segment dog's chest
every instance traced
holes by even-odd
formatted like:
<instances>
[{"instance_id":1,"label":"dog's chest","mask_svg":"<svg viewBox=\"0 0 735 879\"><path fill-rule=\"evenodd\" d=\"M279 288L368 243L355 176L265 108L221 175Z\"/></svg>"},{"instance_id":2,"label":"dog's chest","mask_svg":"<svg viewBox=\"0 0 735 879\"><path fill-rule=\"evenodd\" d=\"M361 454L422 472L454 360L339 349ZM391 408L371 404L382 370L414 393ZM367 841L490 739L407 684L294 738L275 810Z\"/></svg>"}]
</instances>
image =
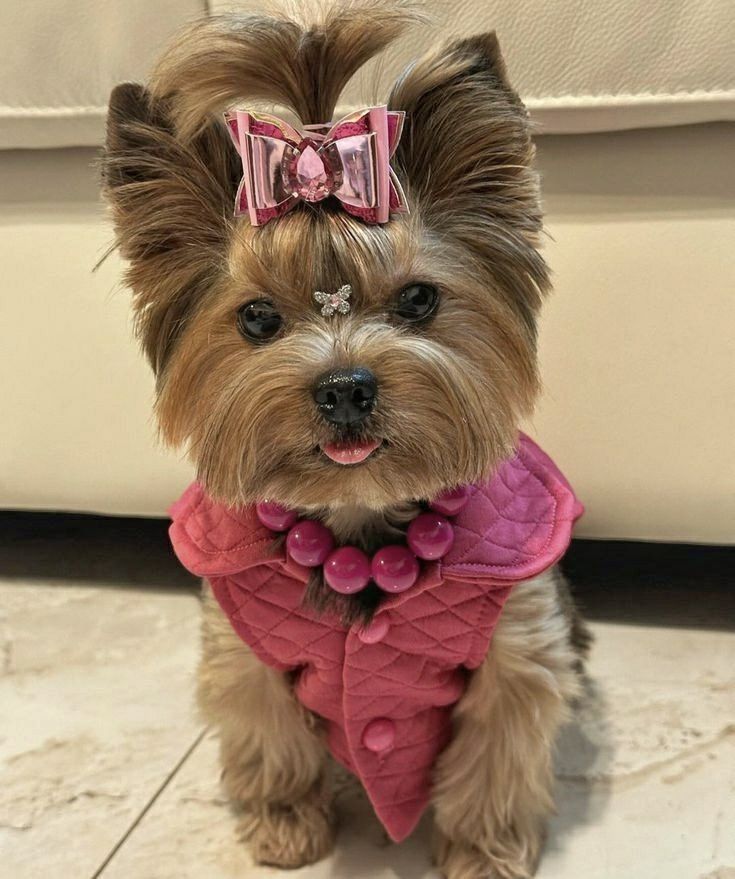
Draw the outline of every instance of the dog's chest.
<instances>
[{"instance_id":1,"label":"dog's chest","mask_svg":"<svg viewBox=\"0 0 735 879\"><path fill-rule=\"evenodd\" d=\"M304 579L276 561L237 574L211 578L213 591L238 634L266 664L294 675L294 692L301 703L324 720L330 749L337 759L360 778L380 819L394 840L408 835L428 802L431 768L450 736L450 710L464 692L468 670L482 662L511 584L489 590L483 581L444 580L437 565L429 566L410 592L389 598L366 627L359 623L346 628L336 617L324 616L302 604Z\"/></svg>"},{"instance_id":2,"label":"dog's chest","mask_svg":"<svg viewBox=\"0 0 735 879\"><path fill-rule=\"evenodd\" d=\"M228 508L216 503L195 483L173 507L171 535L177 554L189 570L210 580L215 594L236 632L265 663L293 675L295 693L305 706L323 718L329 746L336 758L358 775L389 834L398 841L411 832L428 801L433 764L449 739L451 706L462 696L468 672L484 660L504 603L515 583L535 576L555 564L567 549L573 523L583 510L566 481L550 459L528 438L522 437L515 457L503 463L489 481L473 487L468 505L455 517L455 544L441 563L428 563L411 589L386 597L366 628L360 622L346 628L338 619L303 605L309 570L294 563L260 523L253 508Z\"/></svg>"}]
</instances>

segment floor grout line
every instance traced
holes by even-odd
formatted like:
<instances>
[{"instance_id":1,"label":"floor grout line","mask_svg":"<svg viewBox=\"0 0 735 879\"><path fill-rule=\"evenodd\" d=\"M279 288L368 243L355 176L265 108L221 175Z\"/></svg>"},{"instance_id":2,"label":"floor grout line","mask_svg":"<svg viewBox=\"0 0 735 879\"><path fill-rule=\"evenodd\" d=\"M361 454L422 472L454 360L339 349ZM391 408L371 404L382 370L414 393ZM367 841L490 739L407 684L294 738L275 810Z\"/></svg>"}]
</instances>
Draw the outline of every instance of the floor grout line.
<instances>
[{"instance_id":1,"label":"floor grout line","mask_svg":"<svg viewBox=\"0 0 735 879\"><path fill-rule=\"evenodd\" d=\"M200 732L159 786L146 804L107 855L102 863L92 875L90 879L99 879L123 845L129 838L163 793L199 744L200 744L208 730L205 726Z\"/></svg>"}]
</instances>

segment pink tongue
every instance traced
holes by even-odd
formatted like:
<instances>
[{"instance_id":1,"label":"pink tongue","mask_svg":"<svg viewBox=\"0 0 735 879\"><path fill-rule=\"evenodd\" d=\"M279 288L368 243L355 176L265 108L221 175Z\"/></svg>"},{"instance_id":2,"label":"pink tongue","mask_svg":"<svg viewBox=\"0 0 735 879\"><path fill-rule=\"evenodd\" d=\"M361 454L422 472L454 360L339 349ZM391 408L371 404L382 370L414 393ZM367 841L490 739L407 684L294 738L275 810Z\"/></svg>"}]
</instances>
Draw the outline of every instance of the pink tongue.
<instances>
[{"instance_id":1,"label":"pink tongue","mask_svg":"<svg viewBox=\"0 0 735 879\"><path fill-rule=\"evenodd\" d=\"M322 451L333 461L340 464L345 465L357 464L365 460L378 448L381 443L375 440L371 441L346 443L329 443L322 446Z\"/></svg>"}]
</instances>

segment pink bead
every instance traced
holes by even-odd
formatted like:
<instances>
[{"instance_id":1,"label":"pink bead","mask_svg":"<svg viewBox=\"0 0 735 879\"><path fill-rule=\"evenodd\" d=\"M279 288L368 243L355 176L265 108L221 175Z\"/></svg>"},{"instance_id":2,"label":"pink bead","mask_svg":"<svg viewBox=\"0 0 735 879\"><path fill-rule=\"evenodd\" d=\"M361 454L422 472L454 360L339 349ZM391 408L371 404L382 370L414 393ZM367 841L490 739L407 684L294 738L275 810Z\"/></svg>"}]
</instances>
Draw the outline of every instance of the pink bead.
<instances>
[{"instance_id":1,"label":"pink bead","mask_svg":"<svg viewBox=\"0 0 735 879\"><path fill-rule=\"evenodd\" d=\"M286 538L286 546L289 556L297 563L307 567L314 567L322 565L334 547L334 540L331 531L321 523L313 520L305 519L294 525L289 531Z\"/></svg>"},{"instance_id":2,"label":"pink bead","mask_svg":"<svg viewBox=\"0 0 735 879\"><path fill-rule=\"evenodd\" d=\"M395 741L395 724L388 718L379 718L372 721L365 727L362 737L362 743L365 748L375 753L381 753L391 750Z\"/></svg>"},{"instance_id":3,"label":"pink bead","mask_svg":"<svg viewBox=\"0 0 735 879\"><path fill-rule=\"evenodd\" d=\"M470 490L468 486L459 486L459 487L446 491L441 494L430 503L430 508L434 511L444 515L451 516L455 515L461 511L468 503L470 494Z\"/></svg>"},{"instance_id":4,"label":"pink bead","mask_svg":"<svg viewBox=\"0 0 735 879\"><path fill-rule=\"evenodd\" d=\"M273 531L280 532L288 530L298 520L298 515L295 510L291 510L275 502L267 500L256 504L256 514L260 522L267 528Z\"/></svg>"},{"instance_id":5,"label":"pink bead","mask_svg":"<svg viewBox=\"0 0 735 879\"><path fill-rule=\"evenodd\" d=\"M445 517L434 512L422 513L412 521L407 530L407 543L415 555L424 560L436 560L445 556L454 542L454 530L451 524Z\"/></svg>"},{"instance_id":6,"label":"pink bead","mask_svg":"<svg viewBox=\"0 0 735 879\"><path fill-rule=\"evenodd\" d=\"M344 546L331 552L323 566L325 580L332 589L342 594L353 594L365 588L371 577L370 561L366 554L356 547Z\"/></svg>"},{"instance_id":7,"label":"pink bead","mask_svg":"<svg viewBox=\"0 0 735 879\"><path fill-rule=\"evenodd\" d=\"M400 545L389 545L378 550L372 558L371 567L372 576L375 581L383 590L394 593L399 593L408 589L415 583L419 573L419 564L415 556L408 547Z\"/></svg>"}]
</instances>

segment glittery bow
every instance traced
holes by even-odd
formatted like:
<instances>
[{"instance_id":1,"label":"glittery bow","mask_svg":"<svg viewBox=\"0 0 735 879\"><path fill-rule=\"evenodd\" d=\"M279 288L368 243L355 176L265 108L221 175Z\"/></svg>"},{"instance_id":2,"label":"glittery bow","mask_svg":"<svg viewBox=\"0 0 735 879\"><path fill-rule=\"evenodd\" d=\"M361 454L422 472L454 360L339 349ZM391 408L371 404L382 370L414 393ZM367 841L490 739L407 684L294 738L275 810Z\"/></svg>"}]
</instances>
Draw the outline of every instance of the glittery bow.
<instances>
[{"instance_id":1,"label":"glittery bow","mask_svg":"<svg viewBox=\"0 0 735 879\"><path fill-rule=\"evenodd\" d=\"M337 198L348 213L368 223L386 223L391 212L408 212L405 196L390 162L401 135L405 113L381 106L357 111L334 124L306 125L302 132L274 116L239 110L226 112L225 120L232 139L242 159L243 175L236 197L235 216L248 215L251 223L258 226L284 214L300 201L319 202L331 195Z\"/></svg>"}]
</instances>

